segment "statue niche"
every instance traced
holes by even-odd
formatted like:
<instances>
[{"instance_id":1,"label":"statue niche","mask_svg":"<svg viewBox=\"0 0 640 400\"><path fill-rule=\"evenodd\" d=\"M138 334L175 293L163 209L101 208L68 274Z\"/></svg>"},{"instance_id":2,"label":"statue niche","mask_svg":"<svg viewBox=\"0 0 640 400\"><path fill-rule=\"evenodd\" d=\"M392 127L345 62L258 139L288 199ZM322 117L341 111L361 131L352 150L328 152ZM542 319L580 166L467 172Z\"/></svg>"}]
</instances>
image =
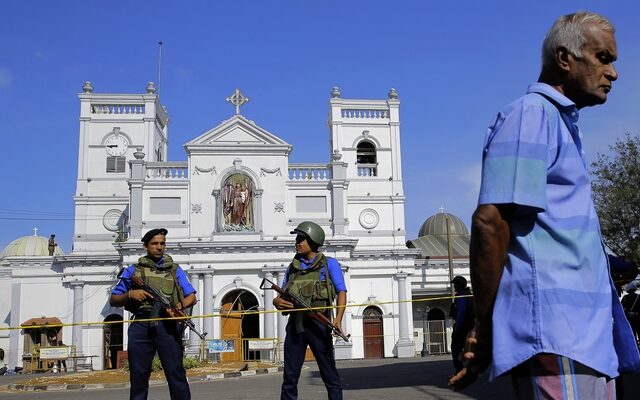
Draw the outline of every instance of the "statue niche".
<instances>
[{"instance_id":1,"label":"statue niche","mask_svg":"<svg viewBox=\"0 0 640 400\"><path fill-rule=\"evenodd\" d=\"M229 176L224 182L222 189L222 203L223 219L224 223L222 229L223 231L238 232L255 231L253 211L253 191L254 187L253 182L247 175L238 173Z\"/></svg>"}]
</instances>

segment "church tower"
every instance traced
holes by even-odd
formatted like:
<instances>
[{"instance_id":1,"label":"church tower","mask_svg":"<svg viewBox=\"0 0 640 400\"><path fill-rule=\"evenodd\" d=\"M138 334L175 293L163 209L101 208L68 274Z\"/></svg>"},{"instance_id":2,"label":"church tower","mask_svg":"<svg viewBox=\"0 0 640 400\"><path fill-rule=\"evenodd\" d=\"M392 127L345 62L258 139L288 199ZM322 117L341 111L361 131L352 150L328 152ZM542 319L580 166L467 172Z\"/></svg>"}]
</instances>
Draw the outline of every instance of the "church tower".
<instances>
[{"instance_id":1,"label":"church tower","mask_svg":"<svg viewBox=\"0 0 640 400\"><path fill-rule=\"evenodd\" d=\"M133 159L136 152L144 153L144 160L148 162L158 162L165 161L167 156L168 115L159 100L153 83L149 83L144 94L118 94L94 93L91 82L85 82L82 93L78 94L80 101L80 113L78 170L76 192L74 197L75 207L75 221L73 247L73 253L115 252L112 243L117 240L123 240L127 233L129 194L128 180L130 176L128 162Z\"/></svg>"},{"instance_id":2,"label":"church tower","mask_svg":"<svg viewBox=\"0 0 640 400\"><path fill-rule=\"evenodd\" d=\"M359 238L358 247L376 247L383 244L387 247L392 242L394 247L405 247L404 205L405 200L403 189L400 140L399 105L398 95L395 89L391 89L386 100L343 99L338 88L334 87L331 93L329 122L332 157L334 161L339 160L346 164L346 179L349 194L344 197L346 225L345 234ZM340 223L334 219L334 225ZM334 187L334 196L337 194Z\"/></svg>"}]
</instances>

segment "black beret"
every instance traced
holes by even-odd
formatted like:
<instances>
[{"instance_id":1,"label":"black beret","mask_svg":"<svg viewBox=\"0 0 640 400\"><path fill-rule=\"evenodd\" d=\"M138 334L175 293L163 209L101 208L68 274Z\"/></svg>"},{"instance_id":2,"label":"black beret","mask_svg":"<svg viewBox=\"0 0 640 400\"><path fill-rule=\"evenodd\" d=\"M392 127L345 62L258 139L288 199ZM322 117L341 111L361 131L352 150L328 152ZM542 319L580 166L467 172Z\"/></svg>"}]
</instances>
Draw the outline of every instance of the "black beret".
<instances>
[{"instance_id":1,"label":"black beret","mask_svg":"<svg viewBox=\"0 0 640 400\"><path fill-rule=\"evenodd\" d=\"M168 232L168 230L164 228L157 228L149 231L143 236L141 240L144 244L148 244L153 237L160 234L166 236Z\"/></svg>"}]
</instances>

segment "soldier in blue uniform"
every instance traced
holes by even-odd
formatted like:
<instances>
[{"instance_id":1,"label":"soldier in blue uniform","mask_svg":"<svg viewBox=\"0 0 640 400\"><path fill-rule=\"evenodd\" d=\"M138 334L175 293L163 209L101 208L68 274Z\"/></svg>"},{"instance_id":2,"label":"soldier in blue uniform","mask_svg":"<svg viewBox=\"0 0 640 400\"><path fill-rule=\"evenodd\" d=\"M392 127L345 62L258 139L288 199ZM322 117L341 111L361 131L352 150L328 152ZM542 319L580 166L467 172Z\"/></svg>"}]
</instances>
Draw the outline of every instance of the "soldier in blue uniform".
<instances>
[{"instance_id":1,"label":"soldier in blue uniform","mask_svg":"<svg viewBox=\"0 0 640 400\"><path fill-rule=\"evenodd\" d=\"M135 288L132 282L134 276L141 278L146 284L160 290L177 309L187 309L196 303L196 291L189 282L184 272L165 252L167 229L159 228L148 231L141 239L148 254L139 259L137 264L131 265L120 273L120 280L111 293L110 304L115 307L123 306L133 314L133 319L142 319L177 316L170 310L160 309L150 293L144 290ZM189 400L191 397L183 362L182 330L178 321L171 320L134 322L128 328L128 357L131 384L130 393L130 400L146 400L148 395L148 385L153 357L158 352L169 387L171 400Z\"/></svg>"},{"instance_id":2,"label":"soldier in blue uniform","mask_svg":"<svg viewBox=\"0 0 640 400\"><path fill-rule=\"evenodd\" d=\"M313 307L338 305L333 323L340 331L345 308L347 290L339 263L333 258L326 256L317 249L324 244L325 234L322 228L313 222L305 221L298 225L290 234L296 234L296 254L286 272L283 288L300 296ZM335 364L334 347L330 329L301 312L293 312L289 314L284 347L284 368L281 400L292 400L298 398L297 384L305 357L307 346L311 349L317 362L322 379L327 389L329 400L338 400L343 398L340 378ZM285 311L293 309L294 305L279 296L274 299L273 304L278 310ZM332 308L326 309L326 315L330 318Z\"/></svg>"}]
</instances>

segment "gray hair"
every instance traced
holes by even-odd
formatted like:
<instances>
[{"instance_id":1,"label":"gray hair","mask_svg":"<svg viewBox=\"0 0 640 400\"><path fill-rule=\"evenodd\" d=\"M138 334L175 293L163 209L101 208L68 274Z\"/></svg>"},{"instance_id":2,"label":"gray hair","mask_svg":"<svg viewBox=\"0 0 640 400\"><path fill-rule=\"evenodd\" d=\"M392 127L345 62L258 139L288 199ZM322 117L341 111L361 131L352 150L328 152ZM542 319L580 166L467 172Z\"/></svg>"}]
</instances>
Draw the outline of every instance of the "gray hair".
<instances>
[{"instance_id":1,"label":"gray hair","mask_svg":"<svg viewBox=\"0 0 640 400\"><path fill-rule=\"evenodd\" d=\"M598 27L603 30L615 33L615 29L612 23L603 16L599 14L588 12L577 12L560 17L553 25L545 37L542 48L542 61L543 67L551 67L555 62L555 52L560 47L564 47L576 57L582 57L582 49L585 43L585 31L594 26Z\"/></svg>"}]
</instances>

